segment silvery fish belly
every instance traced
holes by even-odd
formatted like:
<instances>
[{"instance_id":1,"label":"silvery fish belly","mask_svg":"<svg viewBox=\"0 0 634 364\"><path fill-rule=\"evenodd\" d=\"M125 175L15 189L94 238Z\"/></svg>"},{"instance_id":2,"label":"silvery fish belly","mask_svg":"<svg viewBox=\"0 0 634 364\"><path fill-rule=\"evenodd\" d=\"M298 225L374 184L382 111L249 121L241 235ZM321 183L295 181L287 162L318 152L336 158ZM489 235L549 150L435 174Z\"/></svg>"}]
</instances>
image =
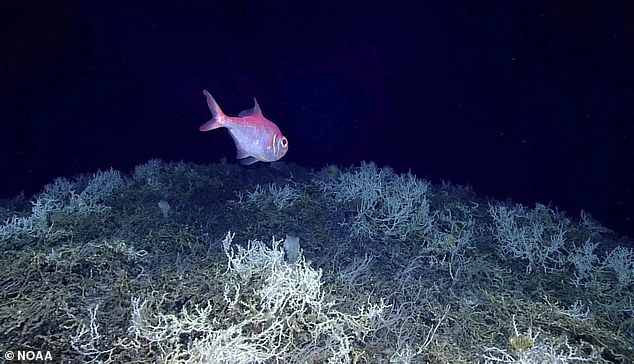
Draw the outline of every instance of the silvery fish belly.
<instances>
[{"instance_id":1,"label":"silvery fish belly","mask_svg":"<svg viewBox=\"0 0 634 364\"><path fill-rule=\"evenodd\" d=\"M238 117L233 117L225 115L209 92L205 89L202 93L206 96L208 106L212 114L212 118L198 129L204 131L212 130L223 127L227 128L234 141L237 151L237 158L240 159L240 163L247 165L260 161L265 162L270 162L277 161L285 155L288 149L288 142L287 138L283 136L277 125L264 117L256 100L254 99L255 104L253 108L241 112Z\"/></svg>"},{"instance_id":2,"label":"silvery fish belly","mask_svg":"<svg viewBox=\"0 0 634 364\"><path fill-rule=\"evenodd\" d=\"M278 135L282 135L277 127L272 128L267 125L254 125L251 123L228 121L226 125L235 143L237 150L237 158L242 160L241 164L250 164L258 161L267 162L271 162L279 160L288 150L286 141L286 148L282 148L282 143L277 143Z\"/></svg>"}]
</instances>

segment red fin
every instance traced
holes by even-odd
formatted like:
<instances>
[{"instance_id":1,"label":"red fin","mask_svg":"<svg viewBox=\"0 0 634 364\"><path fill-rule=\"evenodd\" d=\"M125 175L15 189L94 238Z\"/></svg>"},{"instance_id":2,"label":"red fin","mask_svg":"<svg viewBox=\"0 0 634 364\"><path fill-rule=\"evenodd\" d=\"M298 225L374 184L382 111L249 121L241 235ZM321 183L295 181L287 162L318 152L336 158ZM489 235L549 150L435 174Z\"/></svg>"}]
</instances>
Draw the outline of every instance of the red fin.
<instances>
[{"instance_id":1,"label":"red fin","mask_svg":"<svg viewBox=\"0 0 634 364\"><path fill-rule=\"evenodd\" d=\"M223 122L225 115L215 100L212 96L207 90L203 90L203 94L206 96L207 100L208 107L212 114L212 119L208 121L204 124L199 127L199 131L206 131L216 129L224 126Z\"/></svg>"},{"instance_id":2,"label":"red fin","mask_svg":"<svg viewBox=\"0 0 634 364\"><path fill-rule=\"evenodd\" d=\"M220 120L212 119L211 119L199 127L199 130L202 131L207 131L219 128L224 126L218 121Z\"/></svg>"}]
</instances>

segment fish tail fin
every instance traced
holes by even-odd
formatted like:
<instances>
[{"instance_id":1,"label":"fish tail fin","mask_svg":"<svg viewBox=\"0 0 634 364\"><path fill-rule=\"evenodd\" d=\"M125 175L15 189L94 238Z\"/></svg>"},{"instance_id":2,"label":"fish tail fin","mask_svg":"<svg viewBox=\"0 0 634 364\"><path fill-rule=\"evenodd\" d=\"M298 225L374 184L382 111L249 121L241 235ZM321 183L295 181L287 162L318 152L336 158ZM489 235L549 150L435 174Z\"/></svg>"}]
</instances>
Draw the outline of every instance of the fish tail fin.
<instances>
[{"instance_id":1,"label":"fish tail fin","mask_svg":"<svg viewBox=\"0 0 634 364\"><path fill-rule=\"evenodd\" d=\"M207 100L208 107L212 114L212 118L204 124L199 127L199 131L206 131L216 129L224 126L223 122L225 118L225 115L221 109L218 104L212 96L207 90L203 90L203 94L206 96Z\"/></svg>"}]
</instances>

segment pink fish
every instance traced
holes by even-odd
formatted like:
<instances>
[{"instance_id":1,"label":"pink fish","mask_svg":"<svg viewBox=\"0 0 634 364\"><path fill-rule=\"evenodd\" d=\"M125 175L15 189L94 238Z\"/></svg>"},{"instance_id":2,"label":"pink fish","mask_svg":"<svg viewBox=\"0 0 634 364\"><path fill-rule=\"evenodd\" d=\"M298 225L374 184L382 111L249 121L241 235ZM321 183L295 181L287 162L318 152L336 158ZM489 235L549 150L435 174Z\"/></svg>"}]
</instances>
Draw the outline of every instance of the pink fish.
<instances>
[{"instance_id":1,"label":"pink fish","mask_svg":"<svg viewBox=\"0 0 634 364\"><path fill-rule=\"evenodd\" d=\"M224 127L228 129L230 134L234 141L237 149L237 158L242 160L239 162L244 165L249 165L259 161L266 162L270 162L277 161L285 155L288 149L288 142L287 138L283 136L277 125L264 117L257 102L254 97L255 104L253 108L241 112L238 117L233 117L225 115L215 100L207 90L203 90L203 94L206 96L208 105L213 117L199 128L200 131L206 131Z\"/></svg>"}]
</instances>

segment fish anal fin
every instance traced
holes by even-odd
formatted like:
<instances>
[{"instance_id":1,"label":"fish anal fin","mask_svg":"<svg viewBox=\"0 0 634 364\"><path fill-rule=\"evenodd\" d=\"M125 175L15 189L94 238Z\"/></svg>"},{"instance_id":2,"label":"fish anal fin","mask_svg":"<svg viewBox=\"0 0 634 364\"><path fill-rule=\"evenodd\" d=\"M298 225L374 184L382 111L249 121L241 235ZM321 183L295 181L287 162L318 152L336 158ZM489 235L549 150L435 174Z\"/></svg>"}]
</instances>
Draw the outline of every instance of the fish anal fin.
<instances>
[{"instance_id":1,"label":"fish anal fin","mask_svg":"<svg viewBox=\"0 0 634 364\"><path fill-rule=\"evenodd\" d=\"M250 154L242 148L236 142L236 157L237 159L241 159L245 158L250 157Z\"/></svg>"},{"instance_id":2,"label":"fish anal fin","mask_svg":"<svg viewBox=\"0 0 634 364\"><path fill-rule=\"evenodd\" d=\"M245 158L240 160L239 163L242 165L250 165L255 163L259 161L254 157L250 156L249 156Z\"/></svg>"}]
</instances>

